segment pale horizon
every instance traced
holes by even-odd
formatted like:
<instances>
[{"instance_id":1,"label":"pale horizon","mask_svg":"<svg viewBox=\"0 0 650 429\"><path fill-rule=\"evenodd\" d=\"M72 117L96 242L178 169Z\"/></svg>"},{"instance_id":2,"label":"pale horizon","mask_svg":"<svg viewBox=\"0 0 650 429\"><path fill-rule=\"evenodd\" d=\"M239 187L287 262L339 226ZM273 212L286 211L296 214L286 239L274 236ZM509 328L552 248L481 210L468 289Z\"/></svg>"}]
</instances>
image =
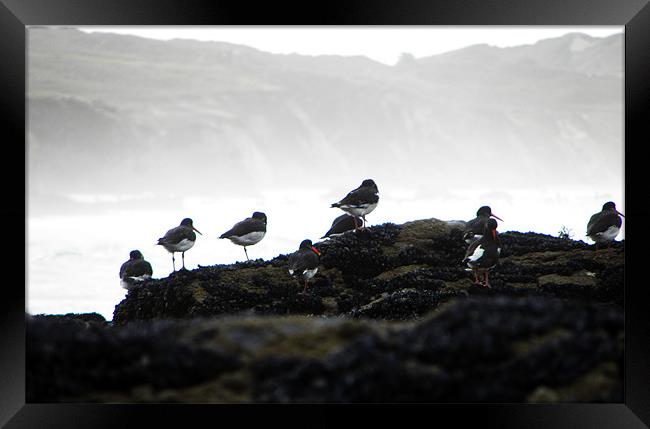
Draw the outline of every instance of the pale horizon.
<instances>
[{"instance_id":1,"label":"pale horizon","mask_svg":"<svg viewBox=\"0 0 650 429\"><path fill-rule=\"evenodd\" d=\"M573 27L539 26L412 26L405 27L385 26L316 26L312 27L298 26L226 26L222 27L204 26L133 26L110 27L105 26L80 26L75 28L88 33L98 32L137 36L157 40L168 40L179 39L224 42L243 45L274 54L365 56L386 65L394 65L403 53L412 54L416 59L460 49L477 44L486 44L501 48L535 44L540 40L558 37L571 33L583 33L593 37L607 37L624 31L624 26L587 26ZM300 30L300 37L295 38L296 30Z\"/></svg>"}]
</instances>

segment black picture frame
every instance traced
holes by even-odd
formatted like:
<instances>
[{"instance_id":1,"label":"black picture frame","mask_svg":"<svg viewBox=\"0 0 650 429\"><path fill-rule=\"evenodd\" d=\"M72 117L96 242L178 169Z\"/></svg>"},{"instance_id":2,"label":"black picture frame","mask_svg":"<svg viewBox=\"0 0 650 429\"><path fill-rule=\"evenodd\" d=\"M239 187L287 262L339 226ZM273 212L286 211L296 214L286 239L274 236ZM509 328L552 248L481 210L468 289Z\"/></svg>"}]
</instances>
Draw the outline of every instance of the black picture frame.
<instances>
[{"instance_id":1,"label":"black picture frame","mask_svg":"<svg viewBox=\"0 0 650 429\"><path fill-rule=\"evenodd\" d=\"M642 283L633 282L641 273L643 238L640 230L650 216L644 196L648 191L634 192L634 175L643 171L643 156L631 156L646 140L650 130L647 109L650 102L650 7L647 0L454 0L367 1L359 0L342 0L323 3L217 1L127 0L50 0L46 2L33 0L0 0L0 87L4 144L2 173L6 190L1 212L5 242L18 243L23 239L27 250L27 206L18 204L20 197L26 199L27 183L22 188L16 184L21 164L26 168L25 102L26 27L36 25L375 25L541 25L549 26L612 25L625 26L625 206L626 210L625 325L625 392L623 404L424 404L337 406L252 406L77 404L25 404L25 292L20 282L26 285L26 254L14 248L6 250L5 272L0 305L0 424L9 428L66 427L126 427L157 424L192 426L202 424L203 417L215 424L224 424L230 419L237 419L238 424L253 419L259 422L306 427L356 424L391 426L397 425L440 424L446 420L455 426L549 428L643 428L650 424L650 317L646 316Z\"/></svg>"}]
</instances>

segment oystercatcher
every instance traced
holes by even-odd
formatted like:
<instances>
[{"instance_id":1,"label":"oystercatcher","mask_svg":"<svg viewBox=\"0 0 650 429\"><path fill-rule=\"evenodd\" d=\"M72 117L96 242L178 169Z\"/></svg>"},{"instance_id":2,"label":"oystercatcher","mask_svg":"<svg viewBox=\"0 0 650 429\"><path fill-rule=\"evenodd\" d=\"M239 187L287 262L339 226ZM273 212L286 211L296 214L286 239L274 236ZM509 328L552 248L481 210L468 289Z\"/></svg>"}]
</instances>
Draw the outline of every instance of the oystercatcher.
<instances>
[{"instance_id":1,"label":"oystercatcher","mask_svg":"<svg viewBox=\"0 0 650 429\"><path fill-rule=\"evenodd\" d=\"M222 234L219 238L223 239L227 238L235 244L243 246L247 259L250 260L247 254L246 246L251 246L261 241L264 237L266 233L267 219L266 215L261 212L254 212L250 218L247 218L237 223L228 231Z\"/></svg>"},{"instance_id":2,"label":"oystercatcher","mask_svg":"<svg viewBox=\"0 0 650 429\"><path fill-rule=\"evenodd\" d=\"M503 222L503 220L491 212L491 208L488 206L483 206L478 209L475 218L467 222L465 227L465 231L463 238L467 244L469 244L476 239L480 239L482 235L488 220L492 217L496 218Z\"/></svg>"},{"instance_id":3,"label":"oystercatcher","mask_svg":"<svg viewBox=\"0 0 650 429\"><path fill-rule=\"evenodd\" d=\"M322 238L333 237L341 235L346 232L357 228L358 222L358 218L347 214L343 214L334 220L331 227Z\"/></svg>"},{"instance_id":4,"label":"oystercatcher","mask_svg":"<svg viewBox=\"0 0 650 429\"><path fill-rule=\"evenodd\" d=\"M354 219L355 225L355 229L359 229L355 218L360 216L363 220L363 225L365 228L365 216L373 211L377 206L379 199L379 194L377 186L374 181L370 179L365 179L359 187L351 191L340 201L331 205L332 208L339 208L344 211L355 217Z\"/></svg>"},{"instance_id":5,"label":"oystercatcher","mask_svg":"<svg viewBox=\"0 0 650 429\"><path fill-rule=\"evenodd\" d=\"M496 220L490 218L487 222L481 238L473 241L468 248L463 261L474 273L474 284L480 285L490 289L488 278L490 269L496 265L499 258L499 241L496 230L497 224ZM477 273L483 273L484 277L484 282L479 281Z\"/></svg>"},{"instance_id":6,"label":"oystercatcher","mask_svg":"<svg viewBox=\"0 0 650 429\"><path fill-rule=\"evenodd\" d=\"M621 216L626 217L616 209L615 203L610 201L604 204L601 211L591 216L587 226L587 234L597 245L605 243L608 245L613 241L620 231L620 229L622 222Z\"/></svg>"},{"instance_id":7,"label":"oystercatcher","mask_svg":"<svg viewBox=\"0 0 650 429\"><path fill-rule=\"evenodd\" d=\"M181 221L180 225L167 231L163 237L158 239L157 245L162 245L166 250L172 254L173 268L175 273L175 261L174 252L182 252L182 261L183 265L182 269L186 269L184 263L184 252L192 248L196 240L196 235L194 231L202 235L193 225L193 221L189 218L186 218Z\"/></svg>"},{"instance_id":8,"label":"oystercatcher","mask_svg":"<svg viewBox=\"0 0 650 429\"><path fill-rule=\"evenodd\" d=\"M130 252L130 259L122 264L120 268L119 275L121 281L120 283L123 288L128 290L138 283L147 279L151 278L153 272L151 264L145 260L142 254L139 250L134 250Z\"/></svg>"},{"instance_id":9,"label":"oystercatcher","mask_svg":"<svg viewBox=\"0 0 650 429\"><path fill-rule=\"evenodd\" d=\"M288 269L290 275L297 278L300 277L304 280L304 285L303 294L306 290L308 280L312 278L317 273L320 257L320 253L313 245L311 240L307 239L301 242L298 250L289 256Z\"/></svg>"}]
</instances>

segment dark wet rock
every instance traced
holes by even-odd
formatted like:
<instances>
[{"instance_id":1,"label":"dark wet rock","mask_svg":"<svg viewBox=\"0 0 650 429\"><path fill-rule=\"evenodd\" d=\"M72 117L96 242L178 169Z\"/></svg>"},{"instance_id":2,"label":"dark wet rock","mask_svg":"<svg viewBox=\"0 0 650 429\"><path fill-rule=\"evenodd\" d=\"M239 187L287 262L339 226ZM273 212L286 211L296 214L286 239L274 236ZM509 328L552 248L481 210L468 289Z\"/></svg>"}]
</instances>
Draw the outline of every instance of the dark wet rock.
<instances>
[{"instance_id":1,"label":"dark wet rock","mask_svg":"<svg viewBox=\"0 0 650 429\"><path fill-rule=\"evenodd\" d=\"M504 257L536 252L559 251L567 251L581 249L588 249L593 247L584 242L551 236L549 235L530 232L525 233L509 231L499 234L501 246L501 256Z\"/></svg>"},{"instance_id":2,"label":"dark wet rock","mask_svg":"<svg viewBox=\"0 0 650 429\"><path fill-rule=\"evenodd\" d=\"M155 389L179 388L236 368L241 364L236 356L228 356L217 350L198 347L194 344L176 340L177 332L183 328L175 323L161 323L142 325L134 324L127 329L120 330L96 325L83 326L73 319L55 321L42 318L28 318L26 342L27 356L27 385L26 396L28 402L59 402L95 391L116 392L128 392L133 386L148 385Z\"/></svg>"},{"instance_id":3,"label":"dark wet rock","mask_svg":"<svg viewBox=\"0 0 650 429\"><path fill-rule=\"evenodd\" d=\"M385 293L377 299L350 312L350 316L357 317L382 318L396 320L400 319L405 320L417 318L435 309L438 304L438 295L432 291L411 289L403 289L390 293Z\"/></svg>"},{"instance_id":4,"label":"dark wet rock","mask_svg":"<svg viewBox=\"0 0 650 429\"><path fill-rule=\"evenodd\" d=\"M83 328L72 321L54 323L45 319L29 319L27 325L27 397L29 402L396 402L545 402L549 401L622 402L624 333L623 314L617 307L537 296L525 297L478 295L449 302L437 311L419 320L399 323L340 317L274 316L233 316L222 318L179 320L160 320L124 325Z\"/></svg>"},{"instance_id":5,"label":"dark wet rock","mask_svg":"<svg viewBox=\"0 0 650 429\"><path fill-rule=\"evenodd\" d=\"M288 256L180 271L166 278L145 281L116 306L112 323L91 315L38 315L27 320L27 397L30 402L413 402L622 402L624 241L600 250L585 243L533 233L501 233L502 253L498 265L490 272L491 289L472 284L472 274L461 264L467 245L462 239L462 224L426 219L398 225L386 224L352 232L315 244L322 254L320 269L303 294L303 284L291 278L287 271Z\"/></svg>"},{"instance_id":6,"label":"dark wet rock","mask_svg":"<svg viewBox=\"0 0 650 429\"><path fill-rule=\"evenodd\" d=\"M75 324L86 328L97 325L102 326L107 325L109 322L100 314L94 312L92 313L73 313L50 315L52 314L38 314L31 316L36 320L45 320L52 323Z\"/></svg>"},{"instance_id":7,"label":"dark wet rock","mask_svg":"<svg viewBox=\"0 0 650 429\"><path fill-rule=\"evenodd\" d=\"M402 319L423 316L445 302L458 297L498 294L510 296L551 296L613 303L622 306L623 288L622 278L624 243L615 243L611 248L598 250L586 243L534 233L507 232L500 235L502 250L500 261L490 274L491 291L472 285L472 274L461 264L467 245L462 239L462 224L431 219L425 219L398 225L389 223L347 233L315 244L322 254L320 270L310 283L306 293L302 294L303 285L291 278L287 272L287 255L280 255L270 261L258 260L180 271L166 278L144 282L141 286L129 292L126 298L116 306L113 323L120 325L141 319L211 317L229 314L250 313L269 315L291 314L362 317L384 319Z\"/></svg>"},{"instance_id":8,"label":"dark wet rock","mask_svg":"<svg viewBox=\"0 0 650 429\"><path fill-rule=\"evenodd\" d=\"M603 362L610 362L622 369L623 350L620 340L623 327L621 313L590 306L568 305L556 300L537 298L518 300L511 298L480 298L457 303L438 315L394 336L371 335L360 338L341 351L319 362L295 359L285 367L275 360L275 375L264 374L257 392L257 400L275 402L315 401L338 402L437 402L524 401L537 386L567 386ZM594 396L614 401L622 398L622 374L616 370L618 381L609 380L611 388L608 392L593 392Z\"/></svg>"}]
</instances>

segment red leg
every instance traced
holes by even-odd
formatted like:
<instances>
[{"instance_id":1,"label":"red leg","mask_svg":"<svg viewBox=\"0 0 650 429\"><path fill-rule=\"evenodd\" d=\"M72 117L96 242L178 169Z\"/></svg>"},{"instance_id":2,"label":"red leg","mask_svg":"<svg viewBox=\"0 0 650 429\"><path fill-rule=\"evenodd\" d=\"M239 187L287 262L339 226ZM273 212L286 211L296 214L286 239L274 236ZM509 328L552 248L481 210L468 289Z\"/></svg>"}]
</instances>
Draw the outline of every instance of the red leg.
<instances>
[{"instance_id":1,"label":"red leg","mask_svg":"<svg viewBox=\"0 0 650 429\"><path fill-rule=\"evenodd\" d=\"M355 225L355 230L358 230L359 228L357 221L357 220L356 216L353 216L353 220Z\"/></svg>"},{"instance_id":2,"label":"red leg","mask_svg":"<svg viewBox=\"0 0 650 429\"><path fill-rule=\"evenodd\" d=\"M487 288L491 288L489 284L488 278L489 276L489 271L486 271L484 275L484 286Z\"/></svg>"}]
</instances>

